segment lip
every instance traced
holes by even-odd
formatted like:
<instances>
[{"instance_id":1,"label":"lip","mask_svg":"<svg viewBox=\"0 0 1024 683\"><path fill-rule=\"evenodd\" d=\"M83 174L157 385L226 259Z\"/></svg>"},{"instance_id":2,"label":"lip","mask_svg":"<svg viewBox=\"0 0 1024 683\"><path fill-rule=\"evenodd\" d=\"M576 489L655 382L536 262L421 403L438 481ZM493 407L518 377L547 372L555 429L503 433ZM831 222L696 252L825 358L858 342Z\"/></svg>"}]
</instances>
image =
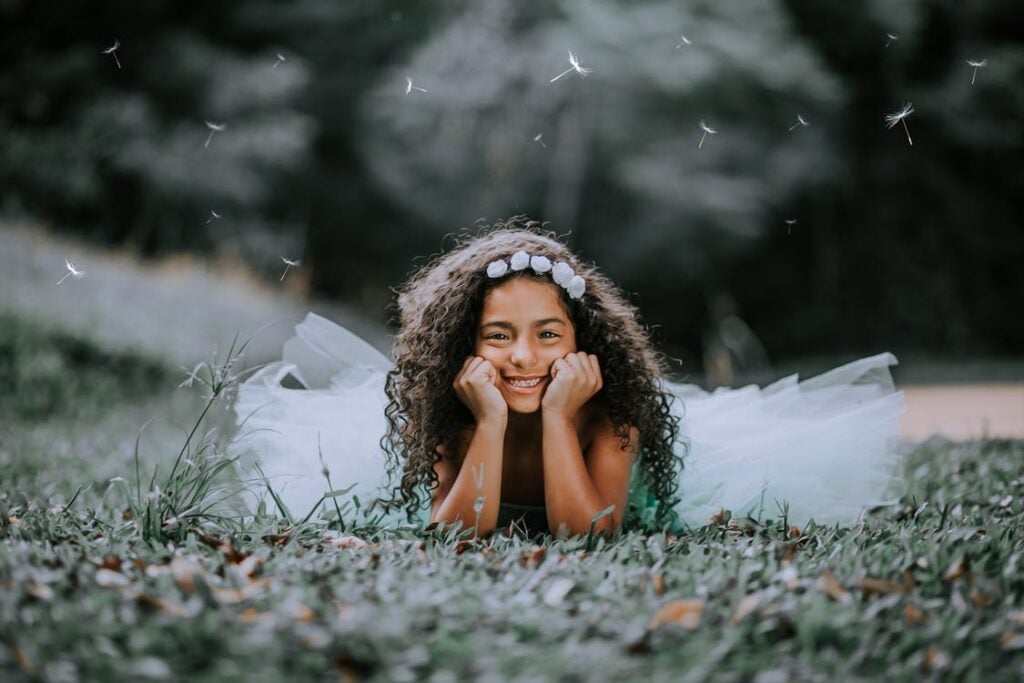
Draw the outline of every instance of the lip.
<instances>
[{"instance_id":1,"label":"lip","mask_svg":"<svg viewBox=\"0 0 1024 683\"><path fill-rule=\"evenodd\" d=\"M525 378L513 377L503 377L505 386L513 393L520 394L531 394L539 391L546 385L546 376L536 376ZM534 387L517 387L511 384L511 380L522 381L528 381L532 379L541 379Z\"/></svg>"}]
</instances>

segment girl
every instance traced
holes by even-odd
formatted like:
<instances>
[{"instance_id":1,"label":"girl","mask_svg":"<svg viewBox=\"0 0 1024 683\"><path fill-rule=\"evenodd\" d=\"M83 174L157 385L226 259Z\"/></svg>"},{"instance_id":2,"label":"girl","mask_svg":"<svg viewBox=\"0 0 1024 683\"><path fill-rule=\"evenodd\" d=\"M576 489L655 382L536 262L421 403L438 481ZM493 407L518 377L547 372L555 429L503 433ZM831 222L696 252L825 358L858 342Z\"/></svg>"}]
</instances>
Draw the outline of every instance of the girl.
<instances>
[{"instance_id":1,"label":"girl","mask_svg":"<svg viewBox=\"0 0 1024 683\"><path fill-rule=\"evenodd\" d=\"M737 513L766 516L787 505L790 521L853 522L866 506L890 503L889 485L900 481L895 443L903 396L894 392L887 368L896 360L889 354L863 359L801 384L793 376L762 390L753 387L711 394L666 380L665 359L654 350L636 311L612 282L535 224L513 218L464 241L417 272L398 292L399 330L395 338L393 364L346 330L310 313L284 348L284 361L266 367L241 387L235 411L244 427L231 448L256 456L268 481L288 506L309 510L329 486L353 487L354 500L368 501L392 523L402 511L407 521L460 523L483 536L510 525L577 536L591 529L610 534L625 522L661 528L702 524L723 506ZM287 388L281 383L290 374L305 388Z\"/></svg>"}]
</instances>

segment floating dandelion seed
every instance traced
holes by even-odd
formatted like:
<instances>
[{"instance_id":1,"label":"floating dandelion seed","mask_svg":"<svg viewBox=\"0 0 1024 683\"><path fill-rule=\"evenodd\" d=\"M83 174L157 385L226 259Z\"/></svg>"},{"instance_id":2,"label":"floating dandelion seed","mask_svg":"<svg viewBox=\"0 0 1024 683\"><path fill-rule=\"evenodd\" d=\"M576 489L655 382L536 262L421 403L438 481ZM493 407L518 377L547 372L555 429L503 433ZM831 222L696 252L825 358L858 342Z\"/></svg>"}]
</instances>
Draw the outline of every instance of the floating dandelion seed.
<instances>
[{"instance_id":1,"label":"floating dandelion seed","mask_svg":"<svg viewBox=\"0 0 1024 683\"><path fill-rule=\"evenodd\" d=\"M69 277L75 277L76 279L80 279L86 275L86 272L77 270L74 265L69 259L65 259L66 268L69 272L55 284L59 285Z\"/></svg>"},{"instance_id":2,"label":"floating dandelion seed","mask_svg":"<svg viewBox=\"0 0 1024 683\"><path fill-rule=\"evenodd\" d=\"M569 56L570 68L551 79L548 81L552 83L575 70L580 76L585 78L593 70L581 66L575 54L570 49L568 52Z\"/></svg>"},{"instance_id":3,"label":"floating dandelion seed","mask_svg":"<svg viewBox=\"0 0 1024 683\"><path fill-rule=\"evenodd\" d=\"M797 219L786 219L784 222L786 223L788 227L787 231L787 235L791 234L791 230L793 225L797 223Z\"/></svg>"},{"instance_id":4,"label":"floating dandelion seed","mask_svg":"<svg viewBox=\"0 0 1024 683\"><path fill-rule=\"evenodd\" d=\"M543 142L542 137L542 133L538 133L533 139L535 142L539 143L542 147L546 148L546 144Z\"/></svg>"},{"instance_id":5,"label":"floating dandelion seed","mask_svg":"<svg viewBox=\"0 0 1024 683\"><path fill-rule=\"evenodd\" d=\"M280 64L286 61L286 59L280 52L276 53L277 60L273 66L272 69L276 69Z\"/></svg>"},{"instance_id":6,"label":"floating dandelion seed","mask_svg":"<svg viewBox=\"0 0 1024 683\"><path fill-rule=\"evenodd\" d=\"M889 33L887 33L887 38L888 38L887 42L885 46L887 48L893 42L898 40L898 35Z\"/></svg>"},{"instance_id":7,"label":"floating dandelion seed","mask_svg":"<svg viewBox=\"0 0 1024 683\"><path fill-rule=\"evenodd\" d=\"M982 59L980 60L966 60L966 62L969 66L973 67L973 72L971 85L974 86L978 68L983 68L987 66L987 59Z\"/></svg>"},{"instance_id":8,"label":"floating dandelion seed","mask_svg":"<svg viewBox=\"0 0 1024 683\"><path fill-rule=\"evenodd\" d=\"M214 220L219 219L222 217L215 211L211 210L210 212L210 216L206 222L206 224L208 224Z\"/></svg>"},{"instance_id":9,"label":"floating dandelion seed","mask_svg":"<svg viewBox=\"0 0 1024 683\"><path fill-rule=\"evenodd\" d=\"M485 496L483 495L484 475L484 461L479 464L479 473L474 466L471 470L476 486L477 495L475 499L473 508L475 513L474 536L478 536L479 522L479 516L485 504Z\"/></svg>"},{"instance_id":10,"label":"floating dandelion seed","mask_svg":"<svg viewBox=\"0 0 1024 683\"><path fill-rule=\"evenodd\" d=\"M908 142L912 147L913 143L905 119L915 112L911 103L905 103L900 111L884 116L888 128L894 128L898 123L902 123L908 139Z\"/></svg>"},{"instance_id":11,"label":"floating dandelion seed","mask_svg":"<svg viewBox=\"0 0 1024 683\"><path fill-rule=\"evenodd\" d=\"M707 125L705 121L702 118L699 122L699 125L703 132L702 137L698 146L699 150L702 146L704 141L708 134L715 135L719 133Z\"/></svg>"},{"instance_id":12,"label":"floating dandelion seed","mask_svg":"<svg viewBox=\"0 0 1024 683\"><path fill-rule=\"evenodd\" d=\"M809 126L809 122L804 119L801 114L797 114L797 123L793 124L789 129L791 131L800 126L805 127Z\"/></svg>"},{"instance_id":13,"label":"floating dandelion seed","mask_svg":"<svg viewBox=\"0 0 1024 683\"><path fill-rule=\"evenodd\" d=\"M680 34L680 42L676 45L675 49L677 50L681 48L684 44L689 46L692 42L684 35Z\"/></svg>"},{"instance_id":14,"label":"floating dandelion seed","mask_svg":"<svg viewBox=\"0 0 1024 683\"><path fill-rule=\"evenodd\" d=\"M112 56L115 60L115 62L119 70L122 70L119 60L115 52L119 49L120 45L119 39L115 39L114 44L109 48L103 50L101 54L108 54Z\"/></svg>"},{"instance_id":15,"label":"floating dandelion seed","mask_svg":"<svg viewBox=\"0 0 1024 683\"><path fill-rule=\"evenodd\" d=\"M208 148L209 145L215 133L225 130L227 124L220 124L214 123L210 121L205 121L205 125L210 131L203 148Z\"/></svg>"},{"instance_id":16,"label":"floating dandelion seed","mask_svg":"<svg viewBox=\"0 0 1024 683\"><path fill-rule=\"evenodd\" d=\"M283 281L289 269L293 267L298 267L301 265L302 261L298 259L294 260L291 260L281 256L281 260L287 265L279 281Z\"/></svg>"},{"instance_id":17,"label":"floating dandelion seed","mask_svg":"<svg viewBox=\"0 0 1024 683\"><path fill-rule=\"evenodd\" d=\"M406 77L405 79L407 83L405 94L408 95L412 90L416 90L425 93L429 92L425 89L420 87L414 86L412 78Z\"/></svg>"}]
</instances>

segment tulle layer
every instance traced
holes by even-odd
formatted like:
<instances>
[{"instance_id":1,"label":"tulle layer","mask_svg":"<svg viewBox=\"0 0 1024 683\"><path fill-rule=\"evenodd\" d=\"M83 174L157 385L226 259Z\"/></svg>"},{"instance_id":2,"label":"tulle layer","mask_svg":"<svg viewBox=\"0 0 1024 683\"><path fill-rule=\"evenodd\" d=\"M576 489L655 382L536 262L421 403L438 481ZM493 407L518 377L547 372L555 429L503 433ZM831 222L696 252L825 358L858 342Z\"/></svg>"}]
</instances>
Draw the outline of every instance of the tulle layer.
<instances>
[{"instance_id":1,"label":"tulle layer","mask_svg":"<svg viewBox=\"0 0 1024 683\"><path fill-rule=\"evenodd\" d=\"M678 445L684 460L676 512L686 526L701 526L722 507L755 518L778 517L786 505L790 522L801 526L812 518L819 523L854 523L867 507L895 503L902 491L902 475L897 445L900 416L904 410L903 395L894 390L889 368L897 359L886 353L853 362L802 383L793 375L764 388L720 389L710 393L691 385L668 383L664 386L679 399L673 404L686 440ZM328 491L346 488L364 504L385 493L387 463L379 442L386 431L384 382L391 361L349 331L310 312L284 347L283 359L264 368L242 385L234 408L239 428L230 448L244 466L269 485L294 516L304 516ZM404 515L396 512L381 521L404 524ZM651 500L634 486L630 501Z\"/></svg>"}]
</instances>

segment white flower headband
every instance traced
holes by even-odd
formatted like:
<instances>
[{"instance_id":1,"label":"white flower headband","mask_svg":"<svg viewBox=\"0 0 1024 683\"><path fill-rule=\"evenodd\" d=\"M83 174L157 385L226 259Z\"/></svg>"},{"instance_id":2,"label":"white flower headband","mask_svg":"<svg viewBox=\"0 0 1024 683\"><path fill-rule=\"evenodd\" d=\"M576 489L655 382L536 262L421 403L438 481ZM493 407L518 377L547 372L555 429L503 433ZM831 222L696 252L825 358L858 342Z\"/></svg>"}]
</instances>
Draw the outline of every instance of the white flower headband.
<instances>
[{"instance_id":1,"label":"white flower headband","mask_svg":"<svg viewBox=\"0 0 1024 683\"><path fill-rule=\"evenodd\" d=\"M500 278L510 271L520 271L530 267L536 274L543 274L550 271L554 282L566 290L571 299L581 299L585 291L585 282L583 278L575 273L571 266L562 260L553 265L546 256L531 256L525 251L518 251L507 262L503 259L492 261L487 267L487 275L491 278Z\"/></svg>"}]
</instances>

